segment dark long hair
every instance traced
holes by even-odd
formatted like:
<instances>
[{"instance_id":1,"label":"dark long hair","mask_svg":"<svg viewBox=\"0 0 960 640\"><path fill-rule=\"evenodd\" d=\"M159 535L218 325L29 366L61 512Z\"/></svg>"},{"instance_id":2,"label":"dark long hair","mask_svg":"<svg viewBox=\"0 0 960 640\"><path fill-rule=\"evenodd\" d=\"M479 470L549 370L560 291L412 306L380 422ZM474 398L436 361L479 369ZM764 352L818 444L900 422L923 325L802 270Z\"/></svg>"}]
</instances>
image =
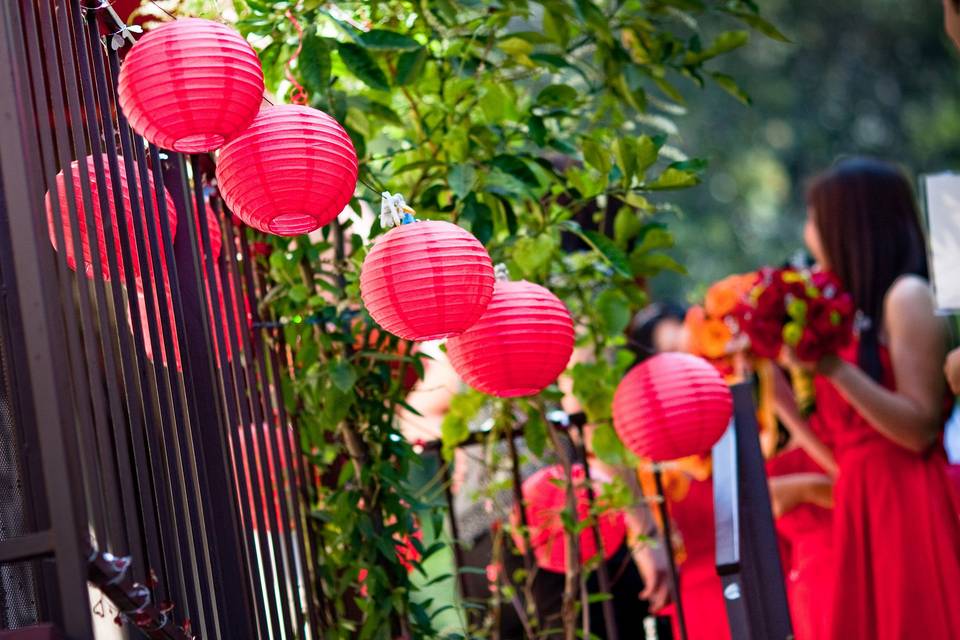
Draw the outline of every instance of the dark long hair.
<instances>
[{"instance_id":1,"label":"dark long hair","mask_svg":"<svg viewBox=\"0 0 960 640\"><path fill-rule=\"evenodd\" d=\"M627 328L627 346L636 356L635 365L658 353L654 342L654 334L657 326L662 320L672 319L683 323L686 311L680 306L671 302L655 302L650 304L635 315Z\"/></svg>"},{"instance_id":2,"label":"dark long hair","mask_svg":"<svg viewBox=\"0 0 960 640\"><path fill-rule=\"evenodd\" d=\"M808 188L806 196L829 265L852 296L857 308L869 320L861 326L858 360L860 367L875 379L880 380L882 374L878 337L883 321L883 306L885 294L899 276L912 274L927 278L927 254L916 201L911 185L902 171L893 164L866 158L851 158L840 162L814 179Z\"/></svg>"}]
</instances>

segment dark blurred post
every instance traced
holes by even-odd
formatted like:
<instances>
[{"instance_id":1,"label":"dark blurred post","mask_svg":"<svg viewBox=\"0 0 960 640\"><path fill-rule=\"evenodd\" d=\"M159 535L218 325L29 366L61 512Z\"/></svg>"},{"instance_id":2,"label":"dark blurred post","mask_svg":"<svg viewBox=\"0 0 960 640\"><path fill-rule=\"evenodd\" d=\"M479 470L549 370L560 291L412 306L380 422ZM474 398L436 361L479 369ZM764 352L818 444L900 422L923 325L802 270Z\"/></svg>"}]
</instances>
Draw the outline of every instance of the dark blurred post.
<instances>
[{"instance_id":1,"label":"dark blurred post","mask_svg":"<svg viewBox=\"0 0 960 640\"><path fill-rule=\"evenodd\" d=\"M760 450L752 386L745 383L732 386L734 402L734 417L725 435L713 448L713 467L717 570L722 580L724 596L732 638L739 640L787 640L793 637L763 458Z\"/></svg>"}]
</instances>

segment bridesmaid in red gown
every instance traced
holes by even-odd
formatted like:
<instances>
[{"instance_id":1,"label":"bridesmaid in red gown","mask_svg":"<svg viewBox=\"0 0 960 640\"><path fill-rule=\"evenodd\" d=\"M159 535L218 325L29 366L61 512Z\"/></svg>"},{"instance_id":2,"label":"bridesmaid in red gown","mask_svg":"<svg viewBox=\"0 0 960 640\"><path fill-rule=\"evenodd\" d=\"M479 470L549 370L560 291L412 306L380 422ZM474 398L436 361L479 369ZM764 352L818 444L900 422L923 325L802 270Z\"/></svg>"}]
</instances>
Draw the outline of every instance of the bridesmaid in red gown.
<instances>
[{"instance_id":1,"label":"bridesmaid in red gown","mask_svg":"<svg viewBox=\"0 0 960 640\"><path fill-rule=\"evenodd\" d=\"M834 491L834 588L826 638L837 640L934 640L960 637L960 517L949 486L941 441L945 392L942 365L946 349L946 327L936 315L932 296L926 281L926 253L913 193L905 177L896 167L870 159L845 160L813 182L807 194L809 214L804 236L808 247L821 267L835 271L864 317L855 342L841 352L808 366L816 367L817 416L832 439L837 469Z\"/></svg>"}]
</instances>

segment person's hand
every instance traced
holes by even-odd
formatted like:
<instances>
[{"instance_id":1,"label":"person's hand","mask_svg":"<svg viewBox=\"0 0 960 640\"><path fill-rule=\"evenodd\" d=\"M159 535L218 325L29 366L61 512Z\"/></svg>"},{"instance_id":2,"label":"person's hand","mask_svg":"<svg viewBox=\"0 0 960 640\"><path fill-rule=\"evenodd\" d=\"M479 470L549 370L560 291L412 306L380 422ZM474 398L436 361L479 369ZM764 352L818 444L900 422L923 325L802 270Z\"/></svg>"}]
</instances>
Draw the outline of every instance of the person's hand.
<instances>
[{"instance_id":1,"label":"person's hand","mask_svg":"<svg viewBox=\"0 0 960 640\"><path fill-rule=\"evenodd\" d=\"M943 0L944 26L944 30L955 46L960 50L960 7L957 0Z\"/></svg>"},{"instance_id":2,"label":"person's hand","mask_svg":"<svg viewBox=\"0 0 960 640\"><path fill-rule=\"evenodd\" d=\"M670 602L669 566L665 548L661 545L642 544L634 548L633 557L644 583L644 590L639 594L639 598L648 602L651 611L655 612L661 609Z\"/></svg>"},{"instance_id":3,"label":"person's hand","mask_svg":"<svg viewBox=\"0 0 960 640\"><path fill-rule=\"evenodd\" d=\"M947 356L944 368L944 372L950 388L955 395L960 395L960 348L956 348L950 352Z\"/></svg>"},{"instance_id":4,"label":"person's hand","mask_svg":"<svg viewBox=\"0 0 960 640\"><path fill-rule=\"evenodd\" d=\"M768 480L772 509L774 518L779 518L794 509L799 504L799 496L795 484L785 477L773 477Z\"/></svg>"}]
</instances>

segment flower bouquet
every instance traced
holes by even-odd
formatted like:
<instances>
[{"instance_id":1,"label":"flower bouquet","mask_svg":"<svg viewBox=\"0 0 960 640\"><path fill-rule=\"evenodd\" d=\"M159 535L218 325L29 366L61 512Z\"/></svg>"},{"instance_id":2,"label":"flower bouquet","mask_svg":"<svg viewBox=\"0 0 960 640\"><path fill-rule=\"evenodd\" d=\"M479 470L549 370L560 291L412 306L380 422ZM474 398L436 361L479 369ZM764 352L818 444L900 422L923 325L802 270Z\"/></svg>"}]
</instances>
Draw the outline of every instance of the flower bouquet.
<instances>
[{"instance_id":1,"label":"flower bouquet","mask_svg":"<svg viewBox=\"0 0 960 640\"><path fill-rule=\"evenodd\" d=\"M816 362L827 355L835 353L848 344L853 335L854 305L850 295L842 291L840 283L832 273L824 271L813 272L791 268L764 268L757 272L754 283L734 313L738 327L749 339L750 349L756 356L776 359L785 346L792 349L797 359L804 362ZM800 408L806 414L813 406L812 380L810 374L794 366L790 372Z\"/></svg>"}]
</instances>

